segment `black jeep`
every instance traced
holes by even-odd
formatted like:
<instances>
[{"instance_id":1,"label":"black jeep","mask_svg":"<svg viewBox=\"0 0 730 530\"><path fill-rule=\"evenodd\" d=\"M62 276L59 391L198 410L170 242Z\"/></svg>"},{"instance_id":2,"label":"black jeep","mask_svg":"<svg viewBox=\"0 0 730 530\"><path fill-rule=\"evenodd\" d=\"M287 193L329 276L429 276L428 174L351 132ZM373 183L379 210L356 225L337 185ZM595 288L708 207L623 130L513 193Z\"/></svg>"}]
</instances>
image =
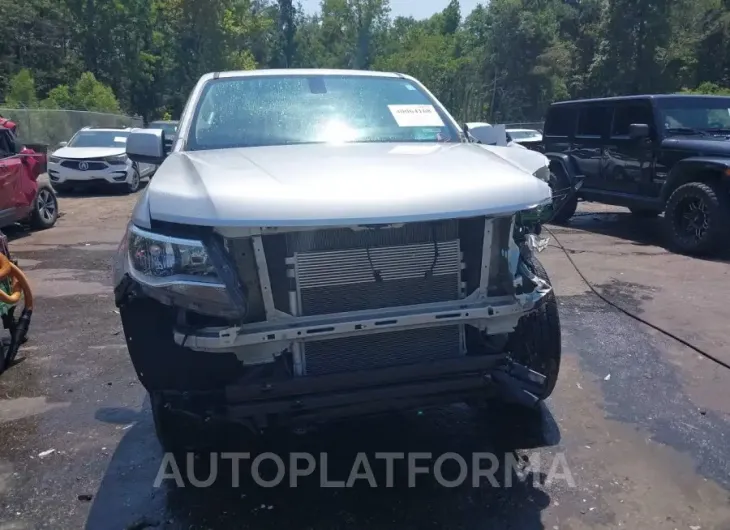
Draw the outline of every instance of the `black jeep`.
<instances>
[{"instance_id":1,"label":"black jeep","mask_svg":"<svg viewBox=\"0 0 730 530\"><path fill-rule=\"evenodd\" d=\"M652 217L664 212L664 222L671 247L680 252L691 254L713 253L728 246L730 228L730 97L683 95L647 95L571 101L552 104L547 114L541 150L551 159L553 189L578 189L562 206L555 216L556 222L566 222L574 213L579 199L627 207L637 216Z\"/></svg>"}]
</instances>

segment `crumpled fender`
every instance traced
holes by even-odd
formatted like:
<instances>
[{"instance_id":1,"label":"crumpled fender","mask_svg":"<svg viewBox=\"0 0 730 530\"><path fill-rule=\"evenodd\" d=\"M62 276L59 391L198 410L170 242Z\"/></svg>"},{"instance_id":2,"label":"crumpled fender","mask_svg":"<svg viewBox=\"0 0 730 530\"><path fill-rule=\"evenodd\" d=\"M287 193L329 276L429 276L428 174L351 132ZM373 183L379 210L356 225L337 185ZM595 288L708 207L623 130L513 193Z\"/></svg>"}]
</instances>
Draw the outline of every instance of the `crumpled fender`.
<instances>
[{"instance_id":1,"label":"crumpled fender","mask_svg":"<svg viewBox=\"0 0 730 530\"><path fill-rule=\"evenodd\" d=\"M43 153L39 153L27 148L23 148L19 153L24 172L19 182L18 191L19 197L17 197L19 204L26 205L32 204L37 194L38 186L37 180L40 175L42 164L40 159L44 157Z\"/></svg>"}]
</instances>

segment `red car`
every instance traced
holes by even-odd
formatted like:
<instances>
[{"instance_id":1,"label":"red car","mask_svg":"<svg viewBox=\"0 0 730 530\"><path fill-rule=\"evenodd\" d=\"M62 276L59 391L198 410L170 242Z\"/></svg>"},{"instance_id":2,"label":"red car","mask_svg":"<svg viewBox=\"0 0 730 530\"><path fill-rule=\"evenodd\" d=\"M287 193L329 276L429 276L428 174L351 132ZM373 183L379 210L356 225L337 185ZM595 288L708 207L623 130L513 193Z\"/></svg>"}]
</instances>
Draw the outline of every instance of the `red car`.
<instances>
[{"instance_id":1,"label":"red car","mask_svg":"<svg viewBox=\"0 0 730 530\"><path fill-rule=\"evenodd\" d=\"M37 181L46 163L45 155L22 146L16 141L17 124L0 116L0 228L19 222L28 222L33 228L44 229L52 227L58 219L58 202L55 192L49 183Z\"/></svg>"}]
</instances>

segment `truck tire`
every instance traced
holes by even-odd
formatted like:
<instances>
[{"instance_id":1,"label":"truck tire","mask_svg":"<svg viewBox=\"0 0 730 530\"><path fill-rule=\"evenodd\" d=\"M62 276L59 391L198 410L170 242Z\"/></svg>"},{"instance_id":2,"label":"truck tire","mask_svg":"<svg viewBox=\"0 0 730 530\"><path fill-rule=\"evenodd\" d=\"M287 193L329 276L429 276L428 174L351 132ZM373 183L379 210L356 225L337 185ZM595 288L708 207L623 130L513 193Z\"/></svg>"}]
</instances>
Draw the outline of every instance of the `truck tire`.
<instances>
[{"instance_id":1,"label":"truck tire","mask_svg":"<svg viewBox=\"0 0 730 530\"><path fill-rule=\"evenodd\" d=\"M553 223L560 224L567 222L575 213L577 209L578 201L577 195L571 189L571 185L570 180L562 167L558 166L552 166L551 171L549 185L554 194L560 192L560 196L556 197L553 202L554 211L552 221ZM568 191L565 190L571 190L572 194L567 198L561 195Z\"/></svg>"},{"instance_id":2,"label":"truck tire","mask_svg":"<svg viewBox=\"0 0 730 530\"><path fill-rule=\"evenodd\" d=\"M514 360L546 376L546 380L542 390L537 397L542 401L548 398L552 393L556 385L560 368L562 349L562 340L561 327L556 297L552 290L540 301L536 310L520 319L516 327L509 337L506 348L511 354ZM536 256L530 253L525 261L527 265L535 275L549 282L548 274Z\"/></svg>"},{"instance_id":3,"label":"truck tire","mask_svg":"<svg viewBox=\"0 0 730 530\"><path fill-rule=\"evenodd\" d=\"M684 254L697 255L713 253L726 246L729 233L730 219L730 197L727 189L719 182L690 182L678 187L671 195L666 205L664 219L671 249Z\"/></svg>"},{"instance_id":4,"label":"truck tire","mask_svg":"<svg viewBox=\"0 0 730 530\"><path fill-rule=\"evenodd\" d=\"M545 437L550 437L557 428L551 425L554 421L548 410L541 403L554 392L560 368L562 348L562 337L556 297L551 291L540 302L536 311L521 318L516 328L509 336L505 350L509 352L514 360L545 375L546 380L541 392L537 396L539 400L536 406L526 406L509 401L496 399L468 403L488 425L491 432L500 432L500 449L512 450L545 446L552 443ZM526 261L529 268L538 276L549 281L548 276L543 266L535 256L531 254Z\"/></svg>"},{"instance_id":5,"label":"truck tire","mask_svg":"<svg viewBox=\"0 0 730 530\"><path fill-rule=\"evenodd\" d=\"M189 432L168 408L168 404L161 394L154 392L150 392L149 395L151 409L156 436L163 450L163 451L176 454L183 453L188 447L187 439Z\"/></svg>"},{"instance_id":6,"label":"truck tire","mask_svg":"<svg viewBox=\"0 0 730 530\"><path fill-rule=\"evenodd\" d=\"M55 191L49 183L39 181L36 196L33 202L32 210L29 221L32 227L37 230L42 230L50 228L54 226L58 218L59 212L58 202Z\"/></svg>"}]
</instances>

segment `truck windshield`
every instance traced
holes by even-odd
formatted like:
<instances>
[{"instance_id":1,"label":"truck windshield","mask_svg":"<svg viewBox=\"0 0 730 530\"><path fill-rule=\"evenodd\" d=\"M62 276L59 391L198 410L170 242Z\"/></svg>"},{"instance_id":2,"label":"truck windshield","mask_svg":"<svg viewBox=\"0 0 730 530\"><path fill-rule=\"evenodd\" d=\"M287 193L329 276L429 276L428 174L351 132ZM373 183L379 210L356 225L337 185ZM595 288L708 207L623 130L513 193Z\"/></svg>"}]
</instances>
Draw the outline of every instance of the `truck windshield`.
<instances>
[{"instance_id":1,"label":"truck windshield","mask_svg":"<svg viewBox=\"0 0 730 530\"><path fill-rule=\"evenodd\" d=\"M675 130L680 132L689 130L704 131L715 131L726 132L730 127L730 98L708 97L699 98L671 98L658 100L658 106L662 117L664 129L668 131Z\"/></svg>"},{"instance_id":2,"label":"truck windshield","mask_svg":"<svg viewBox=\"0 0 730 530\"><path fill-rule=\"evenodd\" d=\"M204 87L194 114L187 141L187 150L193 150L316 143L375 142L460 142L462 137L452 122L420 87L406 79L394 77L351 75L286 75L282 76L256 76L218 79L210 82Z\"/></svg>"}]
</instances>

